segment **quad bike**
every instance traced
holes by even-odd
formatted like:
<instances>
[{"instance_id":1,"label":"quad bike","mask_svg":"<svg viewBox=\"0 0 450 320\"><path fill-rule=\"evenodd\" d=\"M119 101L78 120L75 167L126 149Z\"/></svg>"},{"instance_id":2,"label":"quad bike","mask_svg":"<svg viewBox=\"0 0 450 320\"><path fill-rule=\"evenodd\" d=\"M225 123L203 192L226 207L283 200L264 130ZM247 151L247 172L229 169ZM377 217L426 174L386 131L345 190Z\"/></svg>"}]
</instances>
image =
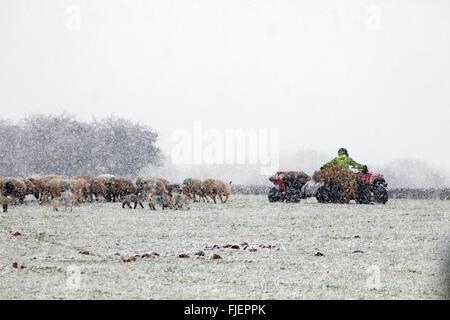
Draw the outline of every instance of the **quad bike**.
<instances>
[{"instance_id":1,"label":"quad bike","mask_svg":"<svg viewBox=\"0 0 450 320\"><path fill-rule=\"evenodd\" d=\"M371 193L372 198L373 202L378 203L385 204L388 200L387 183L383 175L379 174L370 173L366 170L362 170L361 172L357 172L356 174L358 178L359 183L364 183L364 185L368 187Z\"/></svg>"},{"instance_id":2,"label":"quad bike","mask_svg":"<svg viewBox=\"0 0 450 320\"><path fill-rule=\"evenodd\" d=\"M379 203L384 204L388 201L388 194L386 189L387 185L383 175L379 174L370 173L366 169L356 173L358 187L352 198L343 198L340 191L336 186L330 185L321 185L318 189L315 196L319 203L349 203L350 200L355 200L356 203L361 204Z\"/></svg>"},{"instance_id":3,"label":"quad bike","mask_svg":"<svg viewBox=\"0 0 450 320\"><path fill-rule=\"evenodd\" d=\"M276 186L271 188L268 194L268 198L270 202L277 202L296 203L300 202L302 197L301 192L302 187L310 180L310 177L306 174L302 172L290 171L286 172L278 172L274 175L268 179Z\"/></svg>"}]
</instances>

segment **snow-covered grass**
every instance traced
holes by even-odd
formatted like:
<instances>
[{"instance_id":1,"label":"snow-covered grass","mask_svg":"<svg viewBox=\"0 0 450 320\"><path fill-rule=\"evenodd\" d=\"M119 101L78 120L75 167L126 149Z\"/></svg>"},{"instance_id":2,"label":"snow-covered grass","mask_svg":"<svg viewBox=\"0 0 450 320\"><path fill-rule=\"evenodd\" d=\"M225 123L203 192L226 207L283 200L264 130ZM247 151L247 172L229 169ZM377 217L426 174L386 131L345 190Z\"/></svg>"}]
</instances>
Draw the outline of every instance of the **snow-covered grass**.
<instances>
[{"instance_id":1,"label":"snow-covered grass","mask_svg":"<svg viewBox=\"0 0 450 320\"><path fill-rule=\"evenodd\" d=\"M0 239L1 243L0 264L0 299L271 299L445 299L448 289L448 268L450 201L412 200L391 200L385 205L335 205L319 204L313 198L298 204L269 203L266 196L232 195L230 204L194 203L187 211L151 211L147 209L122 209L120 203L83 204L72 212L53 212L48 205L40 206L29 198L26 205L11 207L8 212L0 215ZM232 244L239 244L246 242L250 245L246 250L226 248L206 250L205 246ZM154 250L160 255L153 258L138 258L133 262L125 263L122 259ZM200 260L194 253L203 250L205 254ZM11 266L15 262L24 265L24 270ZM214 253L219 254L223 259L210 260ZM178 258L179 253L188 253L190 258ZM276 246L270 249L258 246L271 244ZM82 251L89 251L89 255L81 254ZM315 256L318 251L324 256ZM14 231L22 234L13 236Z\"/></svg>"}]
</instances>

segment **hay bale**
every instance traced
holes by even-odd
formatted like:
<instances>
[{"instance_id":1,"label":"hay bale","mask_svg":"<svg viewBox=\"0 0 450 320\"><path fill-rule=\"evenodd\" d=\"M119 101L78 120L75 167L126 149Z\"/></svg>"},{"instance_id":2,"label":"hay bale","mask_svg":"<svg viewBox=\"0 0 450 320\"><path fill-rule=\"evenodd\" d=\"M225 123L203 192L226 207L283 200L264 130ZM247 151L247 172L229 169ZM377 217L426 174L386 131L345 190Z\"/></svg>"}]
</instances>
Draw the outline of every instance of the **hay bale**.
<instances>
[{"instance_id":1,"label":"hay bale","mask_svg":"<svg viewBox=\"0 0 450 320\"><path fill-rule=\"evenodd\" d=\"M280 176L282 180L286 185L287 186L296 188L300 188L310 180L311 180L311 177L305 173L304 172L288 171L289 172L282 173Z\"/></svg>"},{"instance_id":2,"label":"hay bale","mask_svg":"<svg viewBox=\"0 0 450 320\"><path fill-rule=\"evenodd\" d=\"M350 199L354 198L358 186L356 176L353 172L341 166L334 165L323 169L319 171L314 172L312 179L317 183L322 182L326 185L336 187L341 193L341 197L344 199Z\"/></svg>"}]
</instances>

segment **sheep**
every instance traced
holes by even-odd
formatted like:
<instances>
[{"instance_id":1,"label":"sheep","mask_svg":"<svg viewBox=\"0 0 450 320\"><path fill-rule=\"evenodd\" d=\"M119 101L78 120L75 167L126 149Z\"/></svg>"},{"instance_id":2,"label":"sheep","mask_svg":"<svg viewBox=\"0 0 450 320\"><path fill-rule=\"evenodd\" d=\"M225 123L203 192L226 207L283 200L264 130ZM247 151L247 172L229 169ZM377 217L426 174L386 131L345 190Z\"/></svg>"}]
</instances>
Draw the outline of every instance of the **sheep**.
<instances>
[{"instance_id":1,"label":"sheep","mask_svg":"<svg viewBox=\"0 0 450 320\"><path fill-rule=\"evenodd\" d=\"M97 177L98 178L109 180L114 180L115 176L111 174L102 174Z\"/></svg>"},{"instance_id":2,"label":"sheep","mask_svg":"<svg viewBox=\"0 0 450 320\"><path fill-rule=\"evenodd\" d=\"M89 175L77 175L72 177L71 178L71 179L76 180L83 180L90 181L94 179L94 177Z\"/></svg>"},{"instance_id":3,"label":"sheep","mask_svg":"<svg viewBox=\"0 0 450 320\"><path fill-rule=\"evenodd\" d=\"M65 212L69 206L71 213L73 205L78 206L78 196L73 193L69 191L67 191L62 193L60 197L56 197L51 201L51 205L53 209L53 211L58 211L58 207L60 206L64 206L65 208Z\"/></svg>"},{"instance_id":4,"label":"sheep","mask_svg":"<svg viewBox=\"0 0 450 320\"><path fill-rule=\"evenodd\" d=\"M108 202L113 201L111 202L115 202L116 198L116 196L118 193L118 183L115 176L110 174L102 174L97 177L100 183L104 185L106 189L105 198Z\"/></svg>"},{"instance_id":5,"label":"sheep","mask_svg":"<svg viewBox=\"0 0 450 320\"><path fill-rule=\"evenodd\" d=\"M147 183L148 178L144 177L138 177L135 182L137 189L137 191L139 191L143 190L145 186Z\"/></svg>"},{"instance_id":6,"label":"sheep","mask_svg":"<svg viewBox=\"0 0 450 320\"><path fill-rule=\"evenodd\" d=\"M166 188L166 185L170 185L170 183L166 180L161 178L149 177L139 177L136 181L136 185L138 193L139 192L144 191L148 196L153 195L162 195L167 192Z\"/></svg>"},{"instance_id":7,"label":"sheep","mask_svg":"<svg viewBox=\"0 0 450 320\"><path fill-rule=\"evenodd\" d=\"M107 190L106 195L106 200L114 202L119 198L121 198L128 194L136 192L136 187L131 179L120 176L116 176L108 174L102 174L97 177L101 183L105 186Z\"/></svg>"},{"instance_id":8,"label":"sheep","mask_svg":"<svg viewBox=\"0 0 450 320\"><path fill-rule=\"evenodd\" d=\"M108 190L104 183L99 179L95 178L94 179L90 181L90 190L91 192L90 197L91 201L93 201L93 196L95 196L95 200L98 201L98 197L101 196L105 198L106 199L107 198Z\"/></svg>"},{"instance_id":9,"label":"sheep","mask_svg":"<svg viewBox=\"0 0 450 320\"><path fill-rule=\"evenodd\" d=\"M115 196L121 198L129 194L136 193L137 191L133 181L130 179L125 177L119 176L115 176L116 185L117 187Z\"/></svg>"},{"instance_id":10,"label":"sheep","mask_svg":"<svg viewBox=\"0 0 450 320\"><path fill-rule=\"evenodd\" d=\"M349 170L341 166L333 165L313 173L312 179L317 183L321 183L325 184L317 191L316 199L320 202L347 203L354 197L358 187L357 179L355 174Z\"/></svg>"},{"instance_id":11,"label":"sheep","mask_svg":"<svg viewBox=\"0 0 450 320\"><path fill-rule=\"evenodd\" d=\"M159 182L165 186L165 185L169 185L171 184L167 179L156 177L138 177L136 181L136 185L138 188L142 188L147 184L150 182Z\"/></svg>"},{"instance_id":12,"label":"sheep","mask_svg":"<svg viewBox=\"0 0 450 320\"><path fill-rule=\"evenodd\" d=\"M108 190L104 183L102 183L106 180L99 179L88 175L78 175L68 179L59 177L53 178L49 180L43 185L42 190L44 195L43 202L45 202L50 194L53 198L55 196L60 196L60 193L66 190L70 190L78 195L80 202L83 198L85 200L89 199L91 203L93 200L93 196L95 196L97 202L99 195L106 197Z\"/></svg>"},{"instance_id":13,"label":"sheep","mask_svg":"<svg viewBox=\"0 0 450 320\"><path fill-rule=\"evenodd\" d=\"M45 185L49 180L54 179L64 179L65 177L58 175L48 175L38 178L29 178L28 180L34 184L40 193L40 199L42 202L42 193L45 187Z\"/></svg>"},{"instance_id":14,"label":"sheep","mask_svg":"<svg viewBox=\"0 0 450 320\"><path fill-rule=\"evenodd\" d=\"M165 185L169 185L171 184L170 181L167 180L167 179L159 177L156 177L155 179L160 182L161 182Z\"/></svg>"},{"instance_id":15,"label":"sheep","mask_svg":"<svg viewBox=\"0 0 450 320\"><path fill-rule=\"evenodd\" d=\"M79 175L71 177L71 180L80 180L85 182L82 186L81 190L82 194L82 197L84 201L89 200L89 202L93 202L93 198L92 185L95 179L94 177L87 175Z\"/></svg>"},{"instance_id":16,"label":"sheep","mask_svg":"<svg viewBox=\"0 0 450 320\"><path fill-rule=\"evenodd\" d=\"M55 178L47 181L44 185L41 192L41 204L47 202L50 195L53 198L57 197L61 197L62 193L69 190L71 186L71 180L67 179Z\"/></svg>"},{"instance_id":17,"label":"sheep","mask_svg":"<svg viewBox=\"0 0 450 320\"><path fill-rule=\"evenodd\" d=\"M80 201L84 198L87 198L90 192L90 183L87 181L83 179L68 179L69 184L70 182L69 190L77 195L79 201Z\"/></svg>"},{"instance_id":18,"label":"sheep","mask_svg":"<svg viewBox=\"0 0 450 320\"><path fill-rule=\"evenodd\" d=\"M89 183L84 180L65 179L55 178L57 179L52 179L46 182L42 191L42 199L41 204L47 201L50 195L52 199L56 197L60 197L62 193L66 191L70 191L76 194L79 202L83 196L86 195L90 187Z\"/></svg>"},{"instance_id":19,"label":"sheep","mask_svg":"<svg viewBox=\"0 0 450 320\"><path fill-rule=\"evenodd\" d=\"M103 182L104 180L91 176L87 175L76 175L78 176L74 176L70 179L75 180L82 180L86 181L86 183L82 190L84 199L89 199L90 203L94 201L94 195L97 202L100 196L106 198L107 192L108 192L107 188Z\"/></svg>"},{"instance_id":20,"label":"sheep","mask_svg":"<svg viewBox=\"0 0 450 320\"><path fill-rule=\"evenodd\" d=\"M16 204L16 200L15 199L11 199L5 196L0 196L0 204L2 205L3 211L3 212L7 212L8 206L9 205L14 205Z\"/></svg>"},{"instance_id":21,"label":"sheep","mask_svg":"<svg viewBox=\"0 0 450 320\"><path fill-rule=\"evenodd\" d=\"M158 180L151 180L145 185L147 186L143 189L150 194L158 195L162 195L166 193L166 186L162 181Z\"/></svg>"},{"instance_id":22,"label":"sheep","mask_svg":"<svg viewBox=\"0 0 450 320\"><path fill-rule=\"evenodd\" d=\"M134 202L134 208L135 210L138 204L143 208L145 208L144 207L142 203L145 199L145 193L139 193L137 194L129 194L124 197L124 202L123 200L122 208L125 208L125 205L128 205L129 208L131 208L131 203Z\"/></svg>"},{"instance_id":23,"label":"sheep","mask_svg":"<svg viewBox=\"0 0 450 320\"><path fill-rule=\"evenodd\" d=\"M202 186L202 190L205 195L208 196L216 203L216 196L220 196L219 197L222 203L226 203L231 193L231 181L229 182L225 182L221 180L215 179L207 179L203 181ZM222 196L225 196L225 200L223 200Z\"/></svg>"},{"instance_id":24,"label":"sheep","mask_svg":"<svg viewBox=\"0 0 450 320\"><path fill-rule=\"evenodd\" d=\"M192 198L194 202L197 202L196 197L197 194L199 197L198 202L201 198L205 203L205 200L209 202L208 198L205 195L202 189L202 184L201 180L193 178L185 178L183 182L182 189L184 194L188 195Z\"/></svg>"},{"instance_id":25,"label":"sheep","mask_svg":"<svg viewBox=\"0 0 450 320\"><path fill-rule=\"evenodd\" d=\"M174 193L182 193L182 187L178 184L169 184L165 186L168 194L170 196Z\"/></svg>"},{"instance_id":26,"label":"sheep","mask_svg":"<svg viewBox=\"0 0 450 320\"><path fill-rule=\"evenodd\" d=\"M21 180L17 178L14 178L8 177L6 178L1 178L0 181L0 187L1 195L4 196L10 195L14 198L18 198L20 203L23 204L27 191L27 187L25 183Z\"/></svg>"},{"instance_id":27,"label":"sheep","mask_svg":"<svg viewBox=\"0 0 450 320\"><path fill-rule=\"evenodd\" d=\"M39 190L35 184L31 182L28 178L18 178L25 183L26 187L26 195L35 195L33 196L37 199L39 199L40 194Z\"/></svg>"}]
</instances>

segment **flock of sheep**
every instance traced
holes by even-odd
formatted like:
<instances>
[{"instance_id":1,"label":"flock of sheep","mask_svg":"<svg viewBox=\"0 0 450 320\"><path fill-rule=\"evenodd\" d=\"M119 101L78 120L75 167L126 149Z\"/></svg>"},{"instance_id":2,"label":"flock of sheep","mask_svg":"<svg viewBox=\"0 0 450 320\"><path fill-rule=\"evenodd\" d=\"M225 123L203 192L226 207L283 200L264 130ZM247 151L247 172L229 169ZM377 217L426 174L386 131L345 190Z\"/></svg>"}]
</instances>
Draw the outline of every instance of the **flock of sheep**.
<instances>
[{"instance_id":1,"label":"flock of sheep","mask_svg":"<svg viewBox=\"0 0 450 320\"><path fill-rule=\"evenodd\" d=\"M80 175L69 178L56 175L50 175L37 178L0 178L0 203L3 208L3 212L7 212L8 205L15 205L18 201L23 205L26 195L33 195L40 200L40 204L50 202L53 210L57 211L59 206L64 206L66 210L81 203L97 201L102 197L109 202L122 201L122 208L130 207L133 202L135 209L139 205L144 208L143 203L147 201L151 210L156 210L156 206L163 208L176 209L189 208L189 202L209 201L208 196L215 204L217 196L224 204L228 199L231 193L231 182L227 182L217 179L207 179L202 181L194 178L185 178L182 184L172 183L163 178L149 177L139 177L134 181L125 177L108 174L103 174L96 177L85 175Z\"/></svg>"}]
</instances>

